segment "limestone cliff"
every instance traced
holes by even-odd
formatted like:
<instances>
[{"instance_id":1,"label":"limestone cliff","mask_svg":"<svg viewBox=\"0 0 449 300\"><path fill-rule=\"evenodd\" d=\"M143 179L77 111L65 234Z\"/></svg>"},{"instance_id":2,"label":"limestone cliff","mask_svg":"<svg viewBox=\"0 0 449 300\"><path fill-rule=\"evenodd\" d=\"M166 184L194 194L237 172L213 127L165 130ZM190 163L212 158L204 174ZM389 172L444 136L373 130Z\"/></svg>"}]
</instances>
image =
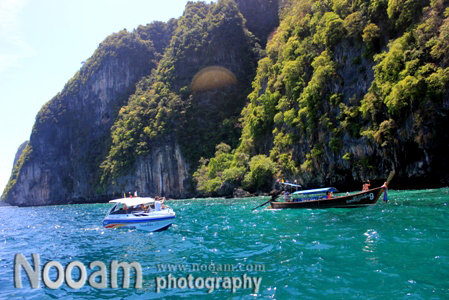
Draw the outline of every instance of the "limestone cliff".
<instances>
[{"instance_id":1,"label":"limestone cliff","mask_svg":"<svg viewBox=\"0 0 449 300\"><path fill-rule=\"evenodd\" d=\"M235 187L243 187L253 192L269 191L276 177L296 179L305 186L340 185L358 188L360 180L385 177L391 169L396 170L395 187L444 185L449 182L447 152L449 137L447 118L449 111L449 7L445 1L365 1L349 4L345 1L297 0L220 0L215 3L189 2L181 18L166 23L158 22L139 27L132 33L123 31L108 37L63 90L43 107L37 116L30 140L17 161L2 198L13 205L41 205L101 201L136 190L143 195L183 198L200 195L230 195ZM282 6L279 25L278 4Z\"/></svg>"},{"instance_id":2,"label":"limestone cliff","mask_svg":"<svg viewBox=\"0 0 449 300\"><path fill-rule=\"evenodd\" d=\"M195 175L198 183L197 188L209 195L222 195L226 188L242 186L253 192L269 191L277 178L296 180L305 187L335 185L344 189L359 189L363 179L377 179L380 185L391 169L396 171L394 188L418 188L448 185L448 170L449 165L444 156L448 149L449 139L447 120L449 103L449 61L446 56L449 46L449 8L445 1L415 1L407 2L385 1L365 1L349 3L345 1L291 0L282 2L281 23L266 46L266 56L259 60L257 74L254 79L248 105L242 111L243 126L240 145L233 151L219 151L208 161L204 161Z\"/></svg>"},{"instance_id":3,"label":"limestone cliff","mask_svg":"<svg viewBox=\"0 0 449 300\"><path fill-rule=\"evenodd\" d=\"M119 191L126 190L138 190L145 194L179 198L191 197L197 195L191 177L201 157L210 157L213 153L216 145L223 141L237 146L240 131L238 119L246 101L246 96L251 86L251 81L254 75L257 57L256 42L245 26L245 21L234 1L220 1L216 4L209 4L198 2L188 4L166 52L154 74L140 82L136 92L122 109L112 130L113 141L109 154L102 167L105 173L103 182Z\"/></svg>"},{"instance_id":4,"label":"limestone cliff","mask_svg":"<svg viewBox=\"0 0 449 300\"><path fill-rule=\"evenodd\" d=\"M180 148L179 144L172 140L164 140L163 142L153 146L147 155L138 157L131 172L126 175L118 177L107 186L111 194L120 194L124 191L138 191L138 195L145 195L149 196L162 195L168 198L184 198L191 195L191 187L189 170L189 166Z\"/></svg>"},{"instance_id":5,"label":"limestone cliff","mask_svg":"<svg viewBox=\"0 0 449 300\"><path fill-rule=\"evenodd\" d=\"M320 1L293 1L274 37L267 45L267 57L261 60L248 107L244 112L244 127L239 152L252 156L266 154L278 165L278 176L291 180L296 179L305 186L345 185L371 178L384 178L390 170L396 170L395 187L421 187L440 186L448 183L447 161L444 157L448 143L447 118L449 102L449 65L446 57L448 46L447 38L449 19L447 4L440 2L414 2L417 6L409 7L403 3L392 2L384 3L370 1L350 7L336 0L329 7Z\"/></svg>"},{"instance_id":6,"label":"limestone cliff","mask_svg":"<svg viewBox=\"0 0 449 300\"><path fill-rule=\"evenodd\" d=\"M135 90L135 85L143 76L148 75L156 65L154 61L154 50L150 41L141 40L138 35L124 31L109 36L74 77L66 85L62 91L45 105L38 114L30 140L14 170L3 197L8 203L15 205L43 205L90 201L101 198L102 194L99 188L99 166L110 144L110 130L119 109Z\"/></svg>"}]
</instances>

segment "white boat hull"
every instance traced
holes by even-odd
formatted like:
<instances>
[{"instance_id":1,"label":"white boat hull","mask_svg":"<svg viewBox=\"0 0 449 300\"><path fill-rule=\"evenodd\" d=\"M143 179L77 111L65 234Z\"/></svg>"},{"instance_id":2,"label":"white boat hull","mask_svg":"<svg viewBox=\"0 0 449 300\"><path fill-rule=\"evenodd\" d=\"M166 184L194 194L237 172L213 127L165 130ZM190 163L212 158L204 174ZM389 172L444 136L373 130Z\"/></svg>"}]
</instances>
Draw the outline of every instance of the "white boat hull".
<instances>
[{"instance_id":1,"label":"white boat hull","mask_svg":"<svg viewBox=\"0 0 449 300\"><path fill-rule=\"evenodd\" d=\"M172 224L175 218L175 213L173 212L168 213L161 211L162 212L150 213L143 213L139 215L130 214L118 215L110 215L106 217L103 221L103 226L106 228L137 229L141 230L153 232L154 231L160 231L168 229Z\"/></svg>"}]
</instances>

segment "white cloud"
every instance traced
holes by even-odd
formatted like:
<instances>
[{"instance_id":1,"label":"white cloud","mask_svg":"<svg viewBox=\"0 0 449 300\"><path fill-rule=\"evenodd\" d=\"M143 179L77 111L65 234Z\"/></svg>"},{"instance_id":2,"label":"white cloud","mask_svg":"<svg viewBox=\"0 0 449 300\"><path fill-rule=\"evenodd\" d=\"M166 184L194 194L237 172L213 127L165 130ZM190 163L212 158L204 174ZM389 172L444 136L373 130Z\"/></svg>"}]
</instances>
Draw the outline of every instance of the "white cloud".
<instances>
[{"instance_id":1,"label":"white cloud","mask_svg":"<svg viewBox=\"0 0 449 300\"><path fill-rule=\"evenodd\" d=\"M17 64L20 59L31 56L34 53L32 48L25 40L21 28L21 22L20 15L21 11L25 5L27 0L0 0L0 72L4 71L8 68Z\"/></svg>"}]
</instances>

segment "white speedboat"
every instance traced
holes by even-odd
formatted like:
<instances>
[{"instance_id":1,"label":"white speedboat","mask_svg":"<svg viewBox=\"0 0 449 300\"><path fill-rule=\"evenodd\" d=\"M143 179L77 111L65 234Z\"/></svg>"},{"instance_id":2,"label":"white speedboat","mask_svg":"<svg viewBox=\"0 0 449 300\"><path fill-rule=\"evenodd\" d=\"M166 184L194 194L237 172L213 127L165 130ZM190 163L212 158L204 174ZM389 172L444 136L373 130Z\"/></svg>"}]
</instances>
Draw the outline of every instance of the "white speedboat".
<instances>
[{"instance_id":1,"label":"white speedboat","mask_svg":"<svg viewBox=\"0 0 449 300\"><path fill-rule=\"evenodd\" d=\"M175 212L167 206L164 206L161 202L149 197L135 197L131 198L124 198L108 201L114 205L108 212L103 221L103 226L106 228L115 228L138 229L148 231L162 231L168 229L172 224L175 218Z\"/></svg>"}]
</instances>

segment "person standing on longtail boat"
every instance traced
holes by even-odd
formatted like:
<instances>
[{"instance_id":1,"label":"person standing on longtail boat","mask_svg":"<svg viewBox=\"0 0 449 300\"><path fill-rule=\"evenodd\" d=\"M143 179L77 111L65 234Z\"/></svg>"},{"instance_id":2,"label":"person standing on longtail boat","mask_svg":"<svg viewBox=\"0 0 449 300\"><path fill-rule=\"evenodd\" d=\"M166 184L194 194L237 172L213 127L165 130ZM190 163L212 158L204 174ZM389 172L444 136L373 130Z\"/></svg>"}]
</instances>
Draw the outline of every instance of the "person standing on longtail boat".
<instances>
[{"instance_id":1,"label":"person standing on longtail boat","mask_svg":"<svg viewBox=\"0 0 449 300\"><path fill-rule=\"evenodd\" d=\"M367 180L366 182L365 180L362 188L362 191L368 191L370 186L370 180Z\"/></svg>"}]
</instances>

